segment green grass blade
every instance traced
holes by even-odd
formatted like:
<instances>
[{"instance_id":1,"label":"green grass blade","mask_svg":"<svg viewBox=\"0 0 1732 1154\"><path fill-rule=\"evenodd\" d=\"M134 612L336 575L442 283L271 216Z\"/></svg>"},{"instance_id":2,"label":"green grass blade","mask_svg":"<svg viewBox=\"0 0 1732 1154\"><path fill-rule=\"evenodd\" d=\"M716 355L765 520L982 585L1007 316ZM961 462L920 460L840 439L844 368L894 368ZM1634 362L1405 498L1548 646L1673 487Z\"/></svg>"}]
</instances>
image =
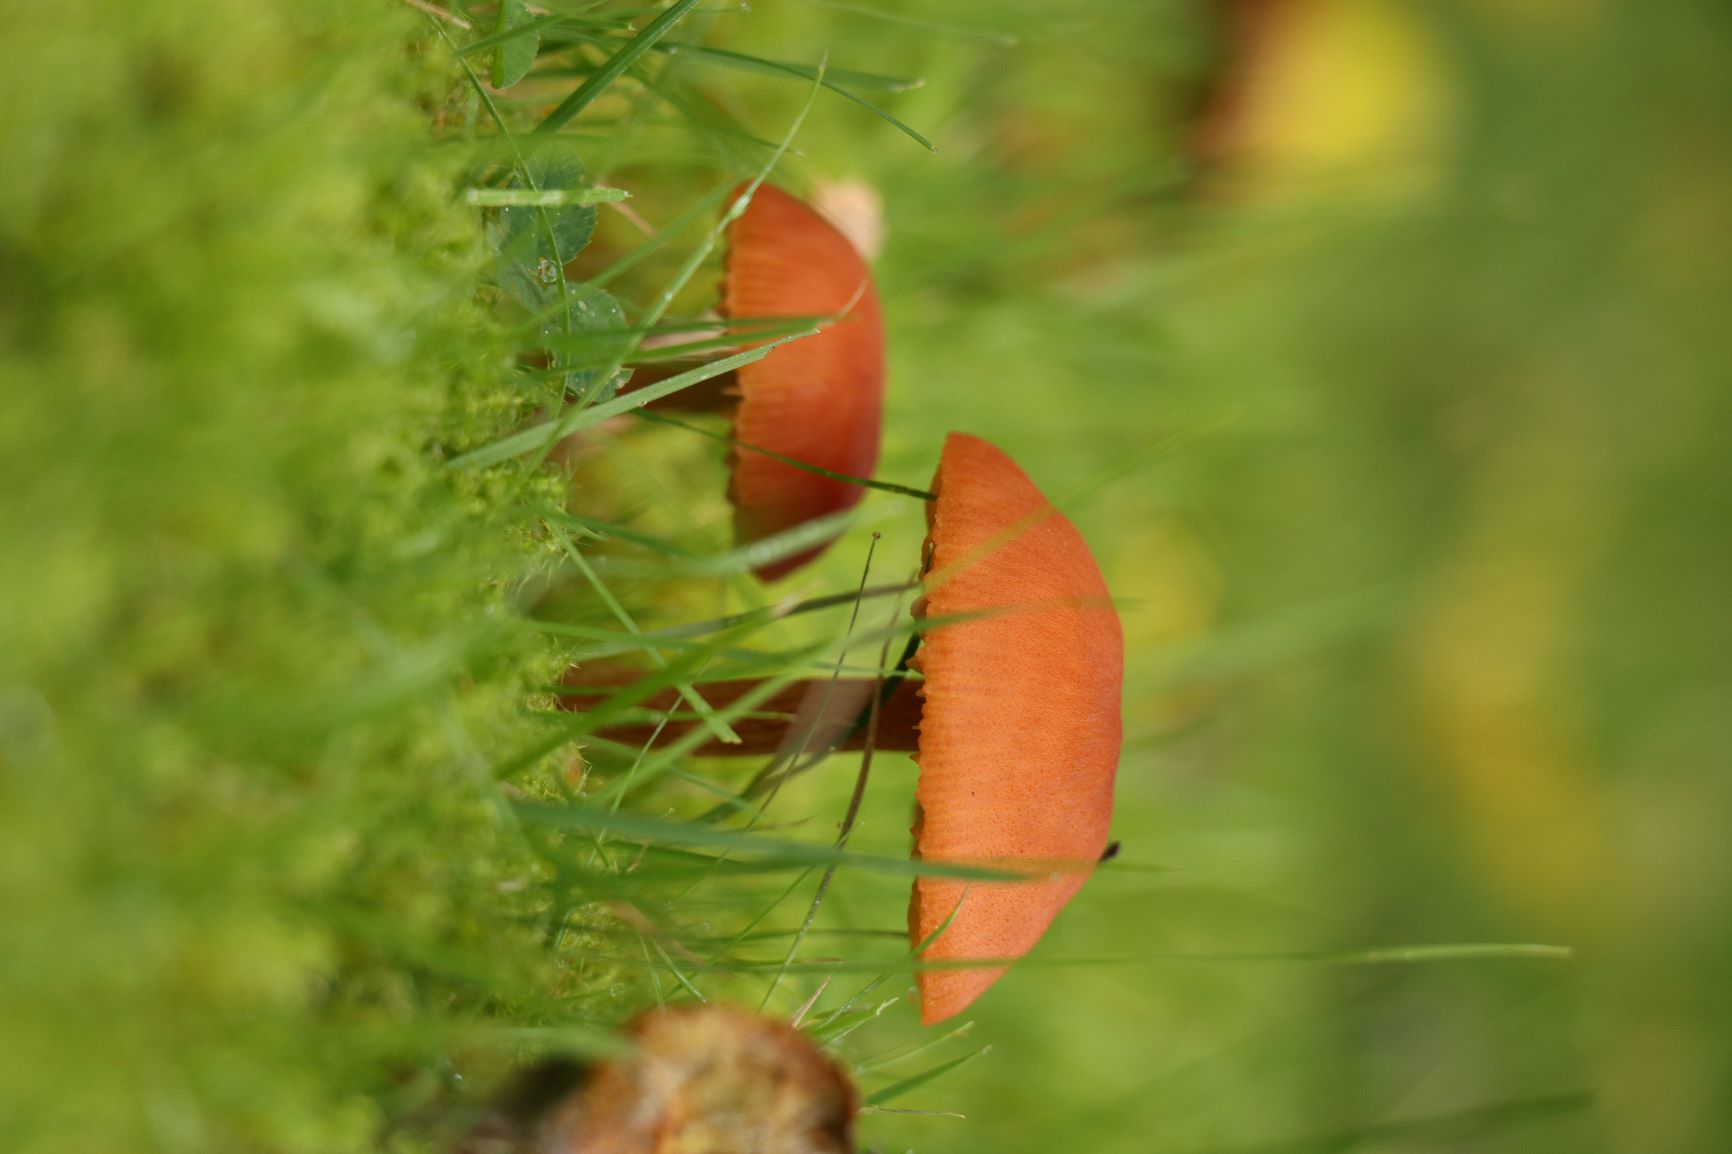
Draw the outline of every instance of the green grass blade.
<instances>
[{"instance_id":1,"label":"green grass blade","mask_svg":"<svg viewBox=\"0 0 1732 1154\"><path fill-rule=\"evenodd\" d=\"M938 1065L920 1073L892 1084L866 1097L865 1104L871 1106L881 1106L926 1085L979 1056L990 1052L991 1046L986 1046L978 1050Z\"/></svg>"},{"instance_id":2,"label":"green grass blade","mask_svg":"<svg viewBox=\"0 0 1732 1154\"><path fill-rule=\"evenodd\" d=\"M830 864L897 877L937 877L967 880L1013 882L1030 880L1031 874L1006 868L993 868L907 859L842 850L829 843L803 843L624 813L610 813L594 807L515 803L516 810L526 824L610 834L616 839L656 845L723 850L799 869Z\"/></svg>"},{"instance_id":3,"label":"green grass blade","mask_svg":"<svg viewBox=\"0 0 1732 1154\"><path fill-rule=\"evenodd\" d=\"M498 42L492 68L492 82L495 89L509 88L519 82L532 68L540 47L539 30L524 28L533 21L524 0L499 0L495 36Z\"/></svg>"},{"instance_id":4,"label":"green grass blade","mask_svg":"<svg viewBox=\"0 0 1732 1154\"><path fill-rule=\"evenodd\" d=\"M812 66L769 59L724 49L692 44L670 44L660 46L658 50L670 56L678 56L714 66L763 75L801 78L809 81L818 79L818 71ZM897 93L921 88L925 82L923 78L905 78L831 67L824 75L823 87L839 93L843 87Z\"/></svg>"},{"instance_id":5,"label":"green grass blade","mask_svg":"<svg viewBox=\"0 0 1732 1154\"><path fill-rule=\"evenodd\" d=\"M693 204L642 242L638 246L592 277L590 283L603 287L627 272L658 251L687 228L717 208L736 184L731 178L695 200Z\"/></svg>"},{"instance_id":6,"label":"green grass blade","mask_svg":"<svg viewBox=\"0 0 1732 1154\"><path fill-rule=\"evenodd\" d=\"M641 636L642 631L632 616L618 600L562 528L552 523L547 523L550 530L558 539L568 558L584 577L609 611L631 634ZM696 690L688 679L681 678L672 682L676 691L697 713L707 731L724 743L736 743L740 740L737 733L723 721ZM670 666L659 650L649 649L647 653L652 661L665 671Z\"/></svg>"},{"instance_id":7,"label":"green grass blade","mask_svg":"<svg viewBox=\"0 0 1732 1154\"><path fill-rule=\"evenodd\" d=\"M856 510L850 509L808 521L746 545L711 555L680 559L671 558L643 567L623 559L613 568L617 572L659 576L715 577L744 574L835 540L860 517Z\"/></svg>"},{"instance_id":8,"label":"green grass blade","mask_svg":"<svg viewBox=\"0 0 1732 1154\"><path fill-rule=\"evenodd\" d=\"M697 4L699 0L677 0L628 43L611 55L602 67L551 111L534 131L539 134L548 134L556 131L575 117L671 31Z\"/></svg>"},{"instance_id":9,"label":"green grass blade","mask_svg":"<svg viewBox=\"0 0 1732 1154\"><path fill-rule=\"evenodd\" d=\"M533 37L539 40L543 31L553 26L570 21L571 15L564 13L554 13L518 22L457 48L456 55L465 57L484 52L526 37Z\"/></svg>"},{"instance_id":10,"label":"green grass blade","mask_svg":"<svg viewBox=\"0 0 1732 1154\"><path fill-rule=\"evenodd\" d=\"M923 489L845 474L814 465L737 439L729 435L715 432L663 414L642 411L633 414L640 419L675 427L757 454L765 456L799 470L860 487L913 498L927 502L936 501L936 494Z\"/></svg>"},{"instance_id":11,"label":"green grass blade","mask_svg":"<svg viewBox=\"0 0 1732 1154\"><path fill-rule=\"evenodd\" d=\"M449 467L459 470L479 469L518 456L550 448L562 438L609 419L636 410L655 400L761 360L782 344L812 334L815 330L804 332L700 367L608 401L574 409L561 417L541 422L452 460Z\"/></svg>"},{"instance_id":12,"label":"green grass blade","mask_svg":"<svg viewBox=\"0 0 1732 1154\"><path fill-rule=\"evenodd\" d=\"M1335 1154L1355 1150L1432 1148L1447 1142L1480 1139L1516 1125L1580 1113L1592 1109L1597 1096L1588 1090L1481 1105L1447 1113L1382 1122L1315 1137L1287 1139L1221 1150L1219 1154Z\"/></svg>"},{"instance_id":13,"label":"green grass blade","mask_svg":"<svg viewBox=\"0 0 1732 1154\"><path fill-rule=\"evenodd\" d=\"M632 194L624 189L608 187L591 187L570 189L494 188L470 188L464 192L464 202L477 207L537 207L586 206L629 200Z\"/></svg>"},{"instance_id":14,"label":"green grass blade","mask_svg":"<svg viewBox=\"0 0 1732 1154\"><path fill-rule=\"evenodd\" d=\"M1178 954L1154 954L1117 957L1066 957L979 958L920 961L911 957L878 960L864 959L796 961L790 968L820 973L862 973L967 970L987 968L1051 969L1131 967L1161 965L1248 965L1371 966L1499 960L1534 961L1572 961L1575 951L1561 946L1519 943L1474 943L1457 945L1396 947L1359 951L1260 951ZM735 972L771 972L786 963L777 959L750 959L729 963Z\"/></svg>"}]
</instances>

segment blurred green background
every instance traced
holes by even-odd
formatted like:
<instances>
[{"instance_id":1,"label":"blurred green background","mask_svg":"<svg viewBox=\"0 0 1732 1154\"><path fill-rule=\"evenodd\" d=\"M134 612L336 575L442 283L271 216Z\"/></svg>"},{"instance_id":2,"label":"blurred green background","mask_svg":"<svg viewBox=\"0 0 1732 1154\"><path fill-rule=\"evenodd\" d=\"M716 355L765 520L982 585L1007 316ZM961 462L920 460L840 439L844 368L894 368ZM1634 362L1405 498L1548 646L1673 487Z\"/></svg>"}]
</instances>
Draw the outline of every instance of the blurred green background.
<instances>
[{"instance_id":1,"label":"blurred green background","mask_svg":"<svg viewBox=\"0 0 1732 1154\"><path fill-rule=\"evenodd\" d=\"M1730 1138L1728 741L1732 652L1729 419L1732 83L1727 9L1581 2L1424 4L1351 2L1315 4L1253 62L1273 72L1239 150L1199 169L1185 150L1196 100L1227 41L1206 4L966 4L898 10L972 31L1014 34L1016 46L903 29L825 5L765 4L716 25L756 52L927 78L891 107L939 145L932 157L840 102L819 105L801 138L803 176L861 179L881 192L888 238L880 266L893 361L885 476L919 484L950 427L998 440L1053 494L1084 486L1068 506L1127 608L1127 742L1115 828L1131 870L1103 869L1033 957L978 1004L973 1039L994 1049L916 1097L970 1119L881 1121L883 1149L1545 1151L1721 1149ZM1067 968L1062 959L1441 943L1550 941L1577 949L1575 963L1506 960L1381 967L1179 963ZM905 819L902 780L879 795L857 842L896 852ZM911 557L919 519L890 509L880 556ZM762 123L788 117L802 93L761 88L743 98ZM826 559L836 588L862 563L858 542Z\"/></svg>"},{"instance_id":2,"label":"blurred green background","mask_svg":"<svg viewBox=\"0 0 1732 1154\"><path fill-rule=\"evenodd\" d=\"M1599 0L1317 0L1248 48L1203 0L756 2L694 15L680 37L766 57L925 79L918 89L872 97L935 142L932 154L850 102L821 96L777 177L803 189L855 180L880 201L891 370L884 478L922 485L950 428L1001 443L1079 524L1122 603L1130 660L1115 836L1125 842L1031 956L975 1006L969 1033L862 1082L869 1093L934 1061L989 1049L903 1097L865 1122L862 1146L886 1151L1395 1152L1717 1151L1732 1141L1732 607L1732 325L1732 10L1714 0L1646 6ZM562 665L558 646L500 624L560 562L512 513L548 477L452 474L438 462L526 411L495 316L473 299L486 256L457 188L471 158L430 146L424 126L461 107L449 54L409 7L7 4L0 129L0 1140L25 1151L423 1149L456 1072L481 1081L521 1057L519 1024L628 1016L642 988L538 950L545 876L502 818L487 764L540 732L518 703ZM711 548L726 543L719 447L674 430L615 430L572 507L621 510ZM582 122L596 179L631 189L653 225L765 155L756 145L674 126L622 98ZM759 136L778 139L808 95L804 83L674 61L663 75ZM811 955L843 950L822 932L898 925L907 882L844 871L820 911ZM882 756L853 849L904 855L912 764ZM1562 944L1574 956L1347 963L1302 954L1472 942ZM868 496L882 580L911 569L924 523L905 498ZM790 790L777 811L825 838L853 777L842 760ZM742 587L634 588L645 622L741 603ZM852 589L867 546L858 530L776 596ZM918 1039L905 1003L849 1038L849 1061ZM606 212L586 273L633 241L624 217ZM714 883L673 912L694 923L735 913ZM1199 149L1199 122L1231 98L1239 116ZM758 973L705 987L756 1002ZM791 1010L817 982L802 974L773 1003Z\"/></svg>"}]
</instances>

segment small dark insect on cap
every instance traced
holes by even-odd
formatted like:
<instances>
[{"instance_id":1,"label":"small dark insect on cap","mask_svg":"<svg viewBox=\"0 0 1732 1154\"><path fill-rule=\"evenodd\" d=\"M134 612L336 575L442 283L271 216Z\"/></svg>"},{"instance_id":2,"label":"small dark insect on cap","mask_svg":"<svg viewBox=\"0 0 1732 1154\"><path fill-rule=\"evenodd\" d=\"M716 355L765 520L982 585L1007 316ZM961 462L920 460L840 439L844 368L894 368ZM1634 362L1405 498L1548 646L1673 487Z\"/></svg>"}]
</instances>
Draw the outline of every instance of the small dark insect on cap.
<instances>
[{"instance_id":1,"label":"small dark insect on cap","mask_svg":"<svg viewBox=\"0 0 1732 1154\"><path fill-rule=\"evenodd\" d=\"M1121 850L1121 842L1116 840L1108 843L1101 855L1099 861L1104 863L1117 857Z\"/></svg>"}]
</instances>

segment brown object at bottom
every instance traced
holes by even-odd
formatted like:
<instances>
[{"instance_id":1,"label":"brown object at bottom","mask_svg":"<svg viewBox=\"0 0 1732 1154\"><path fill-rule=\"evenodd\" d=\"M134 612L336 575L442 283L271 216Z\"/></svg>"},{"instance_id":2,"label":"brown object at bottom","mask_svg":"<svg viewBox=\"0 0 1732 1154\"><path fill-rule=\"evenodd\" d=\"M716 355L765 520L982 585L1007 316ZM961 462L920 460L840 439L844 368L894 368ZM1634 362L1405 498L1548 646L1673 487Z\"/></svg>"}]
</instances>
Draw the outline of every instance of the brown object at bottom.
<instances>
[{"instance_id":1,"label":"brown object at bottom","mask_svg":"<svg viewBox=\"0 0 1732 1154\"><path fill-rule=\"evenodd\" d=\"M538 1154L852 1154L855 1098L847 1078L795 1028L725 1006L677 1006L654 1011L638 1019L630 1031L637 1050L632 1057L597 1065L583 1086L552 1109L533 1147Z\"/></svg>"}]
</instances>

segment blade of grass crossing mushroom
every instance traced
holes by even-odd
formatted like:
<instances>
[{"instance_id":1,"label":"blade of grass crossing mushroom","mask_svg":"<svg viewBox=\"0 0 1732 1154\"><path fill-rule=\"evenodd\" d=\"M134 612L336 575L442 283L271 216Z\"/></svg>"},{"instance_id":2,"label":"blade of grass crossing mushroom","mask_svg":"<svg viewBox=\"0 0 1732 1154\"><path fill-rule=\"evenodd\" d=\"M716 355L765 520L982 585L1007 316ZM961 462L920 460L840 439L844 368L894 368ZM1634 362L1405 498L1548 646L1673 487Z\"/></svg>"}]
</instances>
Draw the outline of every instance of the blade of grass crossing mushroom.
<instances>
[{"instance_id":1,"label":"blade of grass crossing mushroom","mask_svg":"<svg viewBox=\"0 0 1732 1154\"><path fill-rule=\"evenodd\" d=\"M900 632L885 632L879 660L878 684L867 705L846 735L850 738L864 726L867 735L860 769L843 827L844 839L858 813L876 744L878 721L882 708L903 681L908 665L918 645L917 636L910 637L896 666L887 672L883 672L892 641L900 636ZM819 750L803 758L805 743L793 754L773 760L756 774L737 799L744 802L760 791L766 794L748 828L762 818L784 784L792 778L814 767L828 756L828 750ZM894 622L901 618L900 600L893 607L890 616ZM849 629L851 634L855 622L851 619Z\"/></svg>"},{"instance_id":2,"label":"blade of grass crossing mushroom","mask_svg":"<svg viewBox=\"0 0 1732 1154\"><path fill-rule=\"evenodd\" d=\"M615 618L633 635L642 636L642 631L635 620L596 573L562 527L552 522L544 521L561 545L565 553ZM675 685L682 699L692 706L708 730L723 742L738 743L740 739L737 733L720 718L688 680ZM665 669L668 663L659 650L648 649L650 660Z\"/></svg>"},{"instance_id":3,"label":"blade of grass crossing mushroom","mask_svg":"<svg viewBox=\"0 0 1732 1154\"><path fill-rule=\"evenodd\" d=\"M688 756L706 740L701 729L694 728L658 751L648 763L628 781L622 780L609 786L601 796L611 801L635 786L647 785L674 771L681 759ZM773 688L761 687L733 702L727 711L727 716L738 718L750 712L749 705L768 699L786 687L787 681L779 679L765 684ZM724 798L715 809L722 810L741 810L741 806L731 798ZM710 818L707 812L703 819Z\"/></svg>"},{"instance_id":4,"label":"blade of grass crossing mushroom","mask_svg":"<svg viewBox=\"0 0 1732 1154\"><path fill-rule=\"evenodd\" d=\"M670 241L714 210L735 184L730 178L702 195L685 211L673 218L635 248L588 280L597 288L604 288L657 253Z\"/></svg>"},{"instance_id":5,"label":"blade of grass crossing mushroom","mask_svg":"<svg viewBox=\"0 0 1732 1154\"><path fill-rule=\"evenodd\" d=\"M647 506L672 514L666 532L671 539L694 542L727 533L726 541L731 544L731 535L726 529L699 515L686 500L687 494L670 488L670 478L650 464L648 459L630 449L623 431L617 432L604 425L595 428L592 434L602 451L607 452L621 469L623 483L629 483L631 491L640 493ZM762 600L761 586L749 573L718 581L717 597L755 604ZM613 561L611 555L601 571L611 579Z\"/></svg>"},{"instance_id":6,"label":"blade of grass crossing mushroom","mask_svg":"<svg viewBox=\"0 0 1732 1154\"><path fill-rule=\"evenodd\" d=\"M908 592L917 587L912 583L901 585L887 585L871 586L855 593L832 594L779 605L765 607L706 621L659 631L653 636L676 637L707 633L726 628L757 623L761 620L766 623L825 609L851 604L860 599L897 595Z\"/></svg>"},{"instance_id":7,"label":"blade of grass crossing mushroom","mask_svg":"<svg viewBox=\"0 0 1732 1154\"><path fill-rule=\"evenodd\" d=\"M897 966L875 965L869 968L878 975L810 1031L814 1037L825 1039L830 1046L835 1044L871 1017L848 1025L845 1021L853 1007L902 970ZM904 958L911 962L934 941L950 928L967 901L967 890L942 922L926 937L906 952Z\"/></svg>"},{"instance_id":8,"label":"blade of grass crossing mushroom","mask_svg":"<svg viewBox=\"0 0 1732 1154\"><path fill-rule=\"evenodd\" d=\"M638 707L663 690L691 680L729 646L731 635L715 636L679 655L654 671L624 684L611 684L604 686L603 700L580 712L582 736L604 729L629 711ZM737 717L750 712L752 707L744 707L739 703L756 695L745 695L725 709L725 716ZM782 668L785 663L780 654L769 654L761 663L764 669ZM561 685L548 688L555 696L567 696L571 686ZM706 732L702 728L693 730L699 734Z\"/></svg>"},{"instance_id":9,"label":"blade of grass crossing mushroom","mask_svg":"<svg viewBox=\"0 0 1732 1154\"><path fill-rule=\"evenodd\" d=\"M831 321L834 317L814 315L800 317L730 318L726 323L728 333L676 344L639 348L633 357L634 365L648 365L673 360L684 360L719 352L734 353L744 345L785 336L797 336ZM570 338L541 336L537 325L525 330L525 346L557 352L586 353L599 346L610 349L628 340L667 335L685 331L711 332L721 326L716 320L660 324L654 327L635 326L617 329L598 329L573 334ZM555 374L550 370L521 374L525 380L544 379Z\"/></svg>"},{"instance_id":10,"label":"blade of grass crossing mushroom","mask_svg":"<svg viewBox=\"0 0 1732 1154\"><path fill-rule=\"evenodd\" d=\"M870 566L880 535L874 532L863 569L861 583L853 596L851 612L843 634L844 643L826 689L826 696L832 690L845 667L847 642L857 624L859 612L869 590ZM750 829L758 823L767 807L767 802L753 811L740 800L725 794L719 803L698 820L707 822L734 810L747 814L746 829ZM797 952L800 940L808 929L835 872L835 866L831 865L826 871L807 916L790 947L789 959ZM857 814L864 786L864 778L857 782L855 793L837 843L837 849L845 847L847 835ZM825 710L828 700L829 696L816 712L811 723L801 738L800 748L804 749ZM773 981L763 1000L766 1006L778 983ZM867 751L861 773L870 763L871 751ZM781 761L783 755L778 754L771 767Z\"/></svg>"},{"instance_id":11,"label":"blade of grass crossing mushroom","mask_svg":"<svg viewBox=\"0 0 1732 1154\"><path fill-rule=\"evenodd\" d=\"M874 750L870 737L860 759L860 766L835 844L838 850L844 849L858 817L869 775ZM800 927L790 941L784 961L789 963L793 961L814 921L836 873L837 865L825 867ZM857 621L863 600L862 594L869 584L872 561L881 536L874 532L870 542L848 627L850 636ZM759 1008L760 1013L765 1012L786 971L785 965L771 980ZM827 696L801 740L803 751L828 703ZM870 708L869 734L875 734L879 707L878 695L874 693ZM833 688L840 671L833 676L827 690ZM847 650L845 643L839 660L845 658ZM759 811L760 815L768 808L767 801Z\"/></svg>"},{"instance_id":12,"label":"blade of grass crossing mushroom","mask_svg":"<svg viewBox=\"0 0 1732 1154\"><path fill-rule=\"evenodd\" d=\"M719 553L661 560L615 556L608 559L607 568L610 573L655 578L745 576L757 567L834 540L863 521L886 521L893 515L883 508L862 510L856 507L814 518L752 542Z\"/></svg>"},{"instance_id":13,"label":"blade of grass crossing mushroom","mask_svg":"<svg viewBox=\"0 0 1732 1154\"><path fill-rule=\"evenodd\" d=\"M740 663L713 680L733 680L771 670L802 671L810 674L829 673L836 667L846 674L876 677L885 671L871 666L847 664L837 667L811 658L809 649L798 652L757 649L730 645L712 649L710 642L645 633L639 635L567 623L532 621L534 627L552 635L590 640L596 644L581 647L569 654L571 660L578 664L657 649L687 652L706 650L714 657ZM608 687L585 687L556 682L537 690L563 698L605 695L613 691Z\"/></svg>"},{"instance_id":14,"label":"blade of grass crossing mushroom","mask_svg":"<svg viewBox=\"0 0 1732 1154\"><path fill-rule=\"evenodd\" d=\"M1569 947L1530 943L1466 943L1451 945L1402 946L1358 951L1283 951L1062 958L1027 956L1019 958L974 958L920 961L911 956L900 960L824 960L796 961L790 968L819 973L894 973L1001 968L1014 965L1020 969L1128 967L1162 965L1275 965L1366 967L1397 965L1420 965L1488 961L1570 962L1575 952ZM785 963L776 959L734 961L729 968L741 973L773 971Z\"/></svg>"},{"instance_id":15,"label":"blade of grass crossing mushroom","mask_svg":"<svg viewBox=\"0 0 1732 1154\"><path fill-rule=\"evenodd\" d=\"M701 650L734 663L718 676L701 680L738 680L751 676L763 676L772 671L798 669L807 673L830 672L832 663L813 659L810 646L791 650L758 649L730 644L717 646L713 639L669 636L646 632L639 634L572 623L530 619L528 623L535 630L554 636L583 640L593 644L579 646L568 655L572 663L580 665L626 654L641 654L655 649L687 654ZM614 686L606 683L585 685L580 682L558 682L541 686L536 690L563 699L604 696L614 691ZM873 677L881 671L868 665L843 665L843 672Z\"/></svg>"},{"instance_id":16,"label":"blade of grass crossing mushroom","mask_svg":"<svg viewBox=\"0 0 1732 1154\"><path fill-rule=\"evenodd\" d=\"M556 634L598 640L598 645L580 651L575 657L580 660L596 660L629 652L638 652L653 646L688 650L697 644L672 632L629 634L569 623L531 620L532 627ZM910 619L865 634L861 639L867 642L886 638L905 639L949 625L999 615L999 610L934 617L918 621ZM788 669L801 667L819 651L814 645L781 651L759 651L734 647L714 650L718 655ZM883 672L882 667L843 666L844 671L872 675ZM1003 612L1028 612L1041 608L1037 606L1017 607ZM897 666L891 672L906 679L912 672ZM814 665L810 668L831 669L828 664ZM559 693L559 687L549 687L548 692Z\"/></svg>"},{"instance_id":17,"label":"blade of grass crossing mushroom","mask_svg":"<svg viewBox=\"0 0 1732 1154\"><path fill-rule=\"evenodd\" d=\"M1013 882L1026 880L1031 876L1026 870L1013 867L996 868L924 861L839 850L828 844L801 842L710 828L627 813L609 813L593 805L560 806L525 802L512 803L525 824L572 830L606 830L621 840L697 848L721 849L781 863L788 868L796 869L833 864L896 877L929 876L981 881Z\"/></svg>"},{"instance_id":18,"label":"blade of grass crossing mushroom","mask_svg":"<svg viewBox=\"0 0 1732 1154\"><path fill-rule=\"evenodd\" d=\"M646 785L658 779L683 758L688 756L708 739L703 730L695 728L656 752L655 756L648 760L632 785ZM790 677L767 678L763 683L731 703L723 716L737 716L755 709L787 687L796 678ZM614 782L600 796L610 802L615 795L622 795L629 788L624 782Z\"/></svg>"},{"instance_id":19,"label":"blade of grass crossing mushroom","mask_svg":"<svg viewBox=\"0 0 1732 1154\"><path fill-rule=\"evenodd\" d=\"M905 940L907 936L906 929L882 929L833 927L812 929L808 936L813 937L867 939L887 941ZM759 931L747 934L744 941L768 941L788 938L798 931L795 927Z\"/></svg>"},{"instance_id":20,"label":"blade of grass crossing mushroom","mask_svg":"<svg viewBox=\"0 0 1732 1154\"><path fill-rule=\"evenodd\" d=\"M935 494L923 489L840 473L801 461L737 439L729 435L715 432L664 414L641 411L634 414L638 419L675 427L761 455L806 472L865 488L913 498L929 502L937 499Z\"/></svg>"},{"instance_id":21,"label":"blade of grass crossing mushroom","mask_svg":"<svg viewBox=\"0 0 1732 1154\"><path fill-rule=\"evenodd\" d=\"M766 792L770 795L758 804L754 813L760 818L785 782L815 767L828 756L829 750L815 752L805 759L780 755L761 768L733 798L727 807L717 806L699 820L716 820L723 816L724 808L740 809L747 802ZM918 632L909 637L897 665L887 670L882 663L887 657L882 657L878 669L869 672L880 679L879 687L852 727L842 737L843 744L849 741L866 725L872 725L871 736L875 745L877 713L904 682L909 674L908 664L918 646ZM883 635L886 645L907 633L907 625L891 626Z\"/></svg>"},{"instance_id":22,"label":"blade of grass crossing mushroom","mask_svg":"<svg viewBox=\"0 0 1732 1154\"><path fill-rule=\"evenodd\" d=\"M866 726L869 747L875 747L879 712L905 681L908 673L908 665L918 647L918 634L910 636L896 666L885 671L882 661L887 660L888 644L902 633L898 632L885 634L885 651L875 675L879 677L879 686L853 725L840 739L845 744ZM768 795L758 806L758 814L762 814L787 781L813 768L827 756L828 751L819 751L803 761L796 758L779 759L760 771L736 797L741 803L767 791Z\"/></svg>"},{"instance_id":23,"label":"blade of grass crossing mushroom","mask_svg":"<svg viewBox=\"0 0 1732 1154\"><path fill-rule=\"evenodd\" d=\"M760 360L781 345L817 331L809 330L697 368L605 402L576 404L559 417L543 421L453 459L449 466L456 470L476 469L539 450L544 456L565 437L707 380Z\"/></svg>"}]
</instances>

